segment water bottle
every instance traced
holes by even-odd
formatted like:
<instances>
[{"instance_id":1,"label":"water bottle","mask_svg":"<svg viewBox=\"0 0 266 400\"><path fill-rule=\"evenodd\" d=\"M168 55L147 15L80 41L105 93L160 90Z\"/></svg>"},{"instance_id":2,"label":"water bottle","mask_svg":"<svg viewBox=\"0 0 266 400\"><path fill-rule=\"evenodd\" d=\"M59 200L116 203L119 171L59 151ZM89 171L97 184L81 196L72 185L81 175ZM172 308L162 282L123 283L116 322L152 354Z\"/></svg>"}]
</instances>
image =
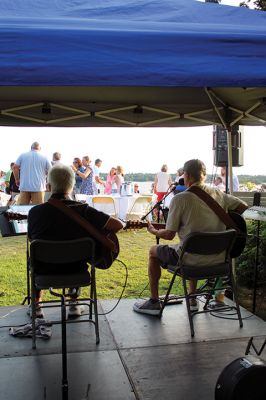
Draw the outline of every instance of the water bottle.
<instances>
[{"instance_id":1,"label":"water bottle","mask_svg":"<svg viewBox=\"0 0 266 400\"><path fill-rule=\"evenodd\" d=\"M117 185L114 181L112 184L112 194L117 194Z\"/></svg>"},{"instance_id":2,"label":"water bottle","mask_svg":"<svg viewBox=\"0 0 266 400\"><path fill-rule=\"evenodd\" d=\"M222 286L223 288L223 282L222 278L219 278L216 284L215 289L215 301L219 303L224 303L225 295L225 289L221 289Z\"/></svg>"}]
</instances>

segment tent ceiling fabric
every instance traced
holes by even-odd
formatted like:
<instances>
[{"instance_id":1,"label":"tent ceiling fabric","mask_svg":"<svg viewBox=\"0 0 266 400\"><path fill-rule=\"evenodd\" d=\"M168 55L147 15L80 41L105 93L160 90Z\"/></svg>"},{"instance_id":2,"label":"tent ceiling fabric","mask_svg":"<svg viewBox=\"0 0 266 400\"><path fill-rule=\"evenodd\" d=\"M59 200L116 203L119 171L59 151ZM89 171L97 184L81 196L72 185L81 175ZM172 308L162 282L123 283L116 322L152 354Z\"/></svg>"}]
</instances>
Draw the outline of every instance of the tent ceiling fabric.
<instances>
[{"instance_id":1,"label":"tent ceiling fabric","mask_svg":"<svg viewBox=\"0 0 266 400\"><path fill-rule=\"evenodd\" d=\"M211 88L207 89L201 88L127 87L0 87L0 107L1 111L0 120L1 125L12 126L125 126L181 126L196 126L227 123L245 125L266 125L266 88ZM210 97L218 110L218 114L210 99Z\"/></svg>"},{"instance_id":2,"label":"tent ceiling fabric","mask_svg":"<svg viewBox=\"0 0 266 400\"><path fill-rule=\"evenodd\" d=\"M200 3L193 0L89 0L49 0L43 1L23 0L2 0L0 4L0 125L19 126L195 126L215 124L230 125L266 125L266 13L242 8L225 6L209 3Z\"/></svg>"}]
</instances>

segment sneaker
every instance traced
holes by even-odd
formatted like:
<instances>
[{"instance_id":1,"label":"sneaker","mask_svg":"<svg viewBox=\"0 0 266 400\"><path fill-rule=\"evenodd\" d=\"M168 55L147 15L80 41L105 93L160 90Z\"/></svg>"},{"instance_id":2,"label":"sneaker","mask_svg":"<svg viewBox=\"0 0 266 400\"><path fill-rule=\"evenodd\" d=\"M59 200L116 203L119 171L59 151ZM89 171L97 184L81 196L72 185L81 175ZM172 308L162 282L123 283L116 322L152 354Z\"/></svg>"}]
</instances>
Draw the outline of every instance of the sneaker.
<instances>
[{"instance_id":1,"label":"sneaker","mask_svg":"<svg viewBox=\"0 0 266 400\"><path fill-rule=\"evenodd\" d=\"M197 299L196 298L192 298L189 300L190 306L190 311L193 312L197 312L199 309L199 303Z\"/></svg>"},{"instance_id":2,"label":"sneaker","mask_svg":"<svg viewBox=\"0 0 266 400\"><path fill-rule=\"evenodd\" d=\"M42 305L38 305L36 308L36 318L44 318L44 314L42 309L41 306ZM30 304L28 307L27 313L30 317L31 319L32 317L32 308Z\"/></svg>"},{"instance_id":3,"label":"sneaker","mask_svg":"<svg viewBox=\"0 0 266 400\"><path fill-rule=\"evenodd\" d=\"M84 305L80 305L77 301L72 301L74 300L70 301L69 301L68 318L76 318L80 317L83 312L84 312L85 308L85 306Z\"/></svg>"},{"instance_id":4,"label":"sneaker","mask_svg":"<svg viewBox=\"0 0 266 400\"><path fill-rule=\"evenodd\" d=\"M161 308L161 304L159 300L157 301L155 301L151 299L149 299L149 300L137 302L133 305L133 310L136 312L151 315L157 316L160 314Z\"/></svg>"}]
</instances>

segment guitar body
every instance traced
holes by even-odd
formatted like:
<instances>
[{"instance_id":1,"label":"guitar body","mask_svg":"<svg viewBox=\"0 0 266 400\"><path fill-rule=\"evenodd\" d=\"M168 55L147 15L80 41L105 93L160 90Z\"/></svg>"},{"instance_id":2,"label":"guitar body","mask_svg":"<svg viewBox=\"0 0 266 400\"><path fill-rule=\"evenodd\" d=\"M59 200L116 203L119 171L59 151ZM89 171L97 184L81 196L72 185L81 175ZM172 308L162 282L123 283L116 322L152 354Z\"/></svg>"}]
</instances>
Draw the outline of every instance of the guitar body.
<instances>
[{"instance_id":1,"label":"guitar body","mask_svg":"<svg viewBox=\"0 0 266 400\"><path fill-rule=\"evenodd\" d=\"M231 258L235 258L241 255L245 247L246 243L247 230L246 223L243 217L239 214L233 211L229 211L228 213L231 218L234 222L239 230L239 232L230 253Z\"/></svg>"},{"instance_id":2,"label":"guitar body","mask_svg":"<svg viewBox=\"0 0 266 400\"><path fill-rule=\"evenodd\" d=\"M115 233L113 232L107 232L105 235L107 239L114 243L115 247L115 250L113 251L106 247L102 246L101 252L101 256L100 260L95 263L95 267L99 269L106 269L110 268L113 263L118 256L119 254L119 242L117 237Z\"/></svg>"}]
</instances>

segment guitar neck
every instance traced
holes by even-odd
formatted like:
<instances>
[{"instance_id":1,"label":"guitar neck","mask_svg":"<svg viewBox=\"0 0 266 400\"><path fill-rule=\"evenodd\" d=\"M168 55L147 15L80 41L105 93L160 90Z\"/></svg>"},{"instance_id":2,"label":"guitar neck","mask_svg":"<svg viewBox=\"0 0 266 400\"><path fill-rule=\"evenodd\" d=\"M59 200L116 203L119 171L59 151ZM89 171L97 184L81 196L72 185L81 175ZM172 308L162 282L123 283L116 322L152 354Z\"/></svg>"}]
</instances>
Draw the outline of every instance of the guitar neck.
<instances>
[{"instance_id":1,"label":"guitar neck","mask_svg":"<svg viewBox=\"0 0 266 400\"><path fill-rule=\"evenodd\" d=\"M140 229L144 228L148 226L148 223L140 221L127 221L124 229ZM159 223L153 223L152 221L152 225L157 229L163 229L165 228L165 224Z\"/></svg>"},{"instance_id":2,"label":"guitar neck","mask_svg":"<svg viewBox=\"0 0 266 400\"><path fill-rule=\"evenodd\" d=\"M17 213L11 212L6 211L6 212L3 213L6 218L10 221L15 220L20 221L29 219L28 218L28 216L24 214Z\"/></svg>"}]
</instances>

